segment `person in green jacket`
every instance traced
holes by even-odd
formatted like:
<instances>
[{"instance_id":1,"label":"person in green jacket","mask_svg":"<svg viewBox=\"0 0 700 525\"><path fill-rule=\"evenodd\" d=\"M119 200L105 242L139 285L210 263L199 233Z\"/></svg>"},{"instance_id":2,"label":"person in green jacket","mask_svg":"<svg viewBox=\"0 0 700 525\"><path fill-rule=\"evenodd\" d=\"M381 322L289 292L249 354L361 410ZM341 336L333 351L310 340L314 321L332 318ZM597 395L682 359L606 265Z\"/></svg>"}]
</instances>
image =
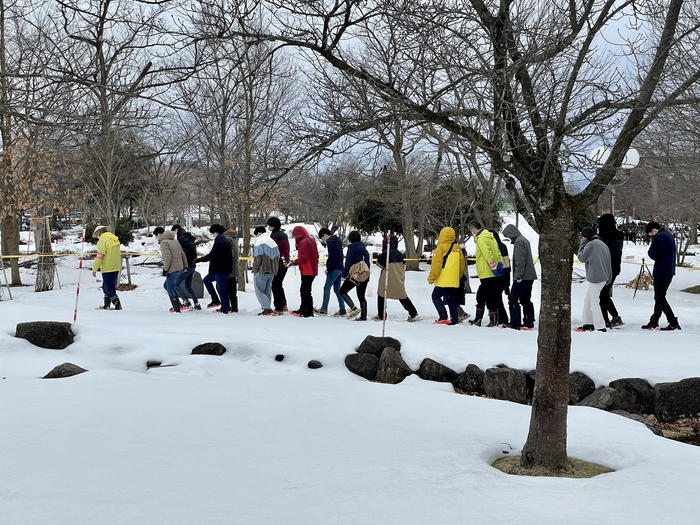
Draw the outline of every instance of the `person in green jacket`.
<instances>
[{"instance_id":1,"label":"person in green jacket","mask_svg":"<svg viewBox=\"0 0 700 525\"><path fill-rule=\"evenodd\" d=\"M92 272L94 278L99 270L102 274L102 287L104 295L104 304L101 309L111 309L110 304L116 310L121 310L122 308L116 289L118 275L121 268L121 257L120 244L118 239L115 235L108 231L108 227L100 225L96 227L93 233L93 238L99 239L97 243L97 255L93 263Z\"/></svg>"},{"instance_id":2,"label":"person in green jacket","mask_svg":"<svg viewBox=\"0 0 700 525\"><path fill-rule=\"evenodd\" d=\"M492 233L486 229L477 221L470 221L469 227L476 244L476 267L480 285L477 294L477 303L479 297L483 297L489 312L489 327L499 326L498 310L503 289L502 273L503 261L499 247ZM469 323L479 326L484 313L484 308L477 306L476 317Z\"/></svg>"}]
</instances>

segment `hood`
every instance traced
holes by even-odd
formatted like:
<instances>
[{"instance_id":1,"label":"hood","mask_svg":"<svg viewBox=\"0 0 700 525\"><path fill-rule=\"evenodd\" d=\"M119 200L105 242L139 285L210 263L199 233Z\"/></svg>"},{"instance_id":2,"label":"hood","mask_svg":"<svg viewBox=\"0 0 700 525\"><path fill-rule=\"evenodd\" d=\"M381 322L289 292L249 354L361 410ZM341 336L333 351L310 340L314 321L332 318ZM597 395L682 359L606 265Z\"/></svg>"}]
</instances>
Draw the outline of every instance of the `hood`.
<instances>
[{"instance_id":1,"label":"hood","mask_svg":"<svg viewBox=\"0 0 700 525\"><path fill-rule=\"evenodd\" d=\"M159 238L159 243L160 243L165 240L174 240L175 238L175 233L172 231L165 231L161 236L160 240Z\"/></svg>"},{"instance_id":2,"label":"hood","mask_svg":"<svg viewBox=\"0 0 700 525\"><path fill-rule=\"evenodd\" d=\"M309 236L308 232L304 227L300 226L295 226L292 232L293 239L294 238L297 243L301 241L305 238L308 238Z\"/></svg>"},{"instance_id":3,"label":"hood","mask_svg":"<svg viewBox=\"0 0 700 525\"><path fill-rule=\"evenodd\" d=\"M506 246L502 241L497 231L495 230L489 230L493 237L496 241L502 256L507 256L508 254L508 250Z\"/></svg>"},{"instance_id":4,"label":"hood","mask_svg":"<svg viewBox=\"0 0 700 525\"><path fill-rule=\"evenodd\" d=\"M616 230L616 222L614 216L611 214L604 214L599 217L598 221L598 228L601 233L608 232Z\"/></svg>"},{"instance_id":5,"label":"hood","mask_svg":"<svg viewBox=\"0 0 700 525\"><path fill-rule=\"evenodd\" d=\"M448 246L454 242L456 238L456 234L454 229L450 227L444 227L440 232L438 240L438 244L445 244Z\"/></svg>"},{"instance_id":6,"label":"hood","mask_svg":"<svg viewBox=\"0 0 700 525\"><path fill-rule=\"evenodd\" d=\"M510 224L505 227L503 231L503 235L513 241L519 237L521 236L521 234L519 230L514 225Z\"/></svg>"},{"instance_id":7,"label":"hood","mask_svg":"<svg viewBox=\"0 0 700 525\"><path fill-rule=\"evenodd\" d=\"M225 236L236 237L236 233L235 230L228 228L230 229L225 230L224 233Z\"/></svg>"}]
</instances>

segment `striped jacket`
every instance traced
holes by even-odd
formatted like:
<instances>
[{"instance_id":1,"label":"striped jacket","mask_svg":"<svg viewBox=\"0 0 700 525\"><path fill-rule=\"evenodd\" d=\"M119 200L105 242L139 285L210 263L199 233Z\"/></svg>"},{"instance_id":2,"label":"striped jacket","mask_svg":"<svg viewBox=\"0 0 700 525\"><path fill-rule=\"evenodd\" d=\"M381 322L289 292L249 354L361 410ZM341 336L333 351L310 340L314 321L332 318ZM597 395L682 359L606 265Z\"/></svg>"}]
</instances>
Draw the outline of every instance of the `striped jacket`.
<instances>
[{"instance_id":1,"label":"striped jacket","mask_svg":"<svg viewBox=\"0 0 700 525\"><path fill-rule=\"evenodd\" d=\"M255 239L254 250L253 273L267 273L276 274L278 270L280 261L280 251L278 245L271 237L269 233L265 233Z\"/></svg>"}]
</instances>

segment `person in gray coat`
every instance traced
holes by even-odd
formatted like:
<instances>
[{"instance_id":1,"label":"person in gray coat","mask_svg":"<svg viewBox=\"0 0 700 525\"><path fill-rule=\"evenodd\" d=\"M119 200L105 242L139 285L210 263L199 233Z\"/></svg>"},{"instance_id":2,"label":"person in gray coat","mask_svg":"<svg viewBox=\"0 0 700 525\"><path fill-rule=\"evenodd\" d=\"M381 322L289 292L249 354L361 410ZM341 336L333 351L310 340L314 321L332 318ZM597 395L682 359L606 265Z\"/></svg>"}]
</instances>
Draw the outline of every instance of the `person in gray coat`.
<instances>
[{"instance_id":1,"label":"person in gray coat","mask_svg":"<svg viewBox=\"0 0 700 525\"><path fill-rule=\"evenodd\" d=\"M583 325L574 330L580 332L597 330L606 333L605 321L599 306L599 299L601 291L613 278L610 252L606 244L596 235L593 228L584 228L578 254L578 259L585 264L586 278L589 283L589 287L584 301L583 312Z\"/></svg>"},{"instance_id":2,"label":"person in gray coat","mask_svg":"<svg viewBox=\"0 0 700 525\"><path fill-rule=\"evenodd\" d=\"M504 326L518 330L522 329L526 330L534 328L535 315L534 308L531 298L533 283L537 278L532 255L530 243L514 225L507 225L503 231L504 236L510 239L513 244L513 254L511 262L511 269L513 277L513 283L508 296L510 315L510 323ZM521 324L521 305L523 315Z\"/></svg>"}]
</instances>

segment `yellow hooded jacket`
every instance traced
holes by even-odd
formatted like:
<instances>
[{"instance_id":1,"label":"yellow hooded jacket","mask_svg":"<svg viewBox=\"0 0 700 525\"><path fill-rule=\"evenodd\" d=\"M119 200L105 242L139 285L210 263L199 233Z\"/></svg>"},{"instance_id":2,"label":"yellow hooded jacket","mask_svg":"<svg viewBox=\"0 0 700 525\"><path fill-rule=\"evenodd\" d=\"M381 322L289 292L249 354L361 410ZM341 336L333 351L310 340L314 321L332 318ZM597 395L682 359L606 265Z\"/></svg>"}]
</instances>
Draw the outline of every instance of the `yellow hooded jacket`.
<instances>
[{"instance_id":1,"label":"yellow hooded jacket","mask_svg":"<svg viewBox=\"0 0 700 525\"><path fill-rule=\"evenodd\" d=\"M93 263L92 272L100 271L103 273L116 272L120 270L121 266L121 256L119 240L112 232L104 232L99 238L97 245L97 255Z\"/></svg>"},{"instance_id":2,"label":"yellow hooded jacket","mask_svg":"<svg viewBox=\"0 0 700 525\"><path fill-rule=\"evenodd\" d=\"M458 244L454 242L456 237L454 229L450 227L445 227L440 232L437 246L434 252L431 264L431 270L428 278L428 282L438 287L451 288L458 288L460 279L464 273L466 265L465 259L461 249ZM452 248L443 268L443 261L452 244Z\"/></svg>"},{"instance_id":3,"label":"yellow hooded jacket","mask_svg":"<svg viewBox=\"0 0 700 525\"><path fill-rule=\"evenodd\" d=\"M498 245L492 233L484 228L475 236L476 250L476 265L478 278L481 279L491 278L496 276L492 270L497 269L497 264L503 262Z\"/></svg>"}]
</instances>

